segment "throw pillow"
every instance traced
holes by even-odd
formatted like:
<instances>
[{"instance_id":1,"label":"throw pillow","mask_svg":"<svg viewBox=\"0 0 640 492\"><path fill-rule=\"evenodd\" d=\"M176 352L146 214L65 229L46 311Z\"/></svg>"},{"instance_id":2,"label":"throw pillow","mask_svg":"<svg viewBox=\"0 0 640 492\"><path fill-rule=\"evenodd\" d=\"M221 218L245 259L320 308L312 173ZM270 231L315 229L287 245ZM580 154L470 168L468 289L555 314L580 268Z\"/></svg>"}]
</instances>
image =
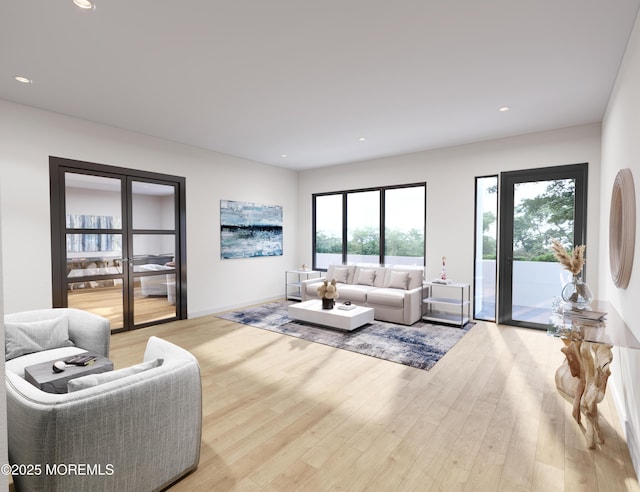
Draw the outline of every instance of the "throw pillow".
<instances>
[{"instance_id":1,"label":"throw pillow","mask_svg":"<svg viewBox=\"0 0 640 492\"><path fill-rule=\"evenodd\" d=\"M391 272L389 288L396 288L406 290L408 289L409 279L409 274L406 272Z\"/></svg>"},{"instance_id":2,"label":"throw pillow","mask_svg":"<svg viewBox=\"0 0 640 492\"><path fill-rule=\"evenodd\" d=\"M69 380L67 383L67 389L68 393L96 386L129 376L131 375L140 373L153 368L158 367L163 364L163 359L159 358L148 361L132 366L118 370L95 374L92 374Z\"/></svg>"},{"instance_id":3,"label":"throw pillow","mask_svg":"<svg viewBox=\"0 0 640 492\"><path fill-rule=\"evenodd\" d=\"M61 347L71 346L74 344L69 340L68 323L68 318L64 315L63 317L29 322L5 322L5 360L9 360L23 355Z\"/></svg>"},{"instance_id":4,"label":"throw pillow","mask_svg":"<svg viewBox=\"0 0 640 492\"><path fill-rule=\"evenodd\" d=\"M375 278L375 270L361 269L358 272L357 284L364 285L373 286Z\"/></svg>"},{"instance_id":5,"label":"throw pillow","mask_svg":"<svg viewBox=\"0 0 640 492\"><path fill-rule=\"evenodd\" d=\"M334 274L333 278L335 279L337 283L344 283L346 284L348 280L348 273L349 269L347 268L334 268Z\"/></svg>"}]
</instances>

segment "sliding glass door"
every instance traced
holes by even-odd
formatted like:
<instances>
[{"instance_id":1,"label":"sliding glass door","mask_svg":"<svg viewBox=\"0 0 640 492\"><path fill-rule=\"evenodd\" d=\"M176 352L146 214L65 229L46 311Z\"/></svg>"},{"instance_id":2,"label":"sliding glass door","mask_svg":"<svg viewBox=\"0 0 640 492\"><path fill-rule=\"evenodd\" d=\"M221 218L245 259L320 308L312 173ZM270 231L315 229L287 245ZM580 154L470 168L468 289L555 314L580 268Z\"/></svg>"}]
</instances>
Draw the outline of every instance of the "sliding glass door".
<instances>
[{"instance_id":1,"label":"sliding glass door","mask_svg":"<svg viewBox=\"0 0 640 492\"><path fill-rule=\"evenodd\" d=\"M586 230L587 164L575 165L502 173L500 183L500 207L498 323L546 329L552 308L553 300L558 297L567 278L565 273L550 251L551 240L558 239L567 249L586 242Z\"/></svg>"},{"instance_id":2,"label":"sliding glass door","mask_svg":"<svg viewBox=\"0 0 640 492\"><path fill-rule=\"evenodd\" d=\"M119 331L186 317L186 296L184 222L184 179L56 158L50 160L51 181L53 302L54 307L72 307L96 313L110 320L112 331Z\"/></svg>"}]
</instances>

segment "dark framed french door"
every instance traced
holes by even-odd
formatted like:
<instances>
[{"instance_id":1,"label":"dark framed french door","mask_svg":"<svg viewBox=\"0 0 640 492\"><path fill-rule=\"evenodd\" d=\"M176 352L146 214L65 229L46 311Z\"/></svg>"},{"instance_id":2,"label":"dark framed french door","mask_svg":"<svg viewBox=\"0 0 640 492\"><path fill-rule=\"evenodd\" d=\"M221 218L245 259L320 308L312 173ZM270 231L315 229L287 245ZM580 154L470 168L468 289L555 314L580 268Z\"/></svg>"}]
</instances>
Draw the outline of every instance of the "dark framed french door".
<instances>
[{"instance_id":1,"label":"dark framed french door","mask_svg":"<svg viewBox=\"0 0 640 492\"><path fill-rule=\"evenodd\" d=\"M588 166L586 163L501 173L500 178L498 260L498 323L541 329L546 329L555 298L559 297L563 284L567 279L567 274L555 260L548 248L552 239L557 239L568 249L580 244L586 244Z\"/></svg>"},{"instance_id":2,"label":"dark framed french door","mask_svg":"<svg viewBox=\"0 0 640 492\"><path fill-rule=\"evenodd\" d=\"M148 326L153 324L186 318L186 275L185 180L180 177L103 165L54 157L50 157L51 211L52 289L54 307L74 307L99 314L109 319L113 332Z\"/></svg>"}]
</instances>

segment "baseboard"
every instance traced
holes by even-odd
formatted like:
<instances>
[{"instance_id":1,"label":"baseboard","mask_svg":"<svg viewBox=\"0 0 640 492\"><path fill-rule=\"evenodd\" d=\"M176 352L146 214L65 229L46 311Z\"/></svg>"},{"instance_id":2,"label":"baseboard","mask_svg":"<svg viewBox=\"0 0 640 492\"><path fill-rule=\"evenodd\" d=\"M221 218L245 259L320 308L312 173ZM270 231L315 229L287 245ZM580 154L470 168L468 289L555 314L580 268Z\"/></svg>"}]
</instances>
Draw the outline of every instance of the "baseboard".
<instances>
[{"instance_id":1,"label":"baseboard","mask_svg":"<svg viewBox=\"0 0 640 492\"><path fill-rule=\"evenodd\" d=\"M610 392L618 415L620 426L623 430L625 439L627 444L630 455L637 477L640 477L640 440L631 422L626 405L626 399L623 393L624 391L618 384L619 380L612 379L608 387ZM624 362L624 358L618 349L615 354L620 362L618 368L622 373L622 377L626 380L629 373L629 368Z\"/></svg>"},{"instance_id":2,"label":"baseboard","mask_svg":"<svg viewBox=\"0 0 640 492\"><path fill-rule=\"evenodd\" d=\"M616 381L612 378L608 386L617 412L620 426L624 429L626 424L628 421L627 411L625 407L625 401Z\"/></svg>"},{"instance_id":3,"label":"baseboard","mask_svg":"<svg viewBox=\"0 0 640 492\"><path fill-rule=\"evenodd\" d=\"M636 476L640 478L640 449L637 436L635 434L630 422L627 420L624 425L625 436L633 465L636 472Z\"/></svg>"}]
</instances>

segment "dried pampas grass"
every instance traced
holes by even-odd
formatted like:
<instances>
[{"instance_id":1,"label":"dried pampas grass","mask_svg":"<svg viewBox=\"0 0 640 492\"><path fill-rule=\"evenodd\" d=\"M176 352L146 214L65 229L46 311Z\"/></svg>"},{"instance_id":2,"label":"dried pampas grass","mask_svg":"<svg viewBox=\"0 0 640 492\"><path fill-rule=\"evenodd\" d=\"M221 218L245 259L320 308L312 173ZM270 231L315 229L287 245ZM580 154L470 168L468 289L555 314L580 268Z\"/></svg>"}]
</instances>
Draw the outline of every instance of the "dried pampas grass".
<instances>
[{"instance_id":1,"label":"dried pampas grass","mask_svg":"<svg viewBox=\"0 0 640 492\"><path fill-rule=\"evenodd\" d=\"M569 254L564 248L559 241L554 239L552 242L551 248L557 260L563 265L565 269L571 272L575 276L581 272L585 262L584 255L586 247L585 245L579 245L574 247L572 254Z\"/></svg>"}]
</instances>

